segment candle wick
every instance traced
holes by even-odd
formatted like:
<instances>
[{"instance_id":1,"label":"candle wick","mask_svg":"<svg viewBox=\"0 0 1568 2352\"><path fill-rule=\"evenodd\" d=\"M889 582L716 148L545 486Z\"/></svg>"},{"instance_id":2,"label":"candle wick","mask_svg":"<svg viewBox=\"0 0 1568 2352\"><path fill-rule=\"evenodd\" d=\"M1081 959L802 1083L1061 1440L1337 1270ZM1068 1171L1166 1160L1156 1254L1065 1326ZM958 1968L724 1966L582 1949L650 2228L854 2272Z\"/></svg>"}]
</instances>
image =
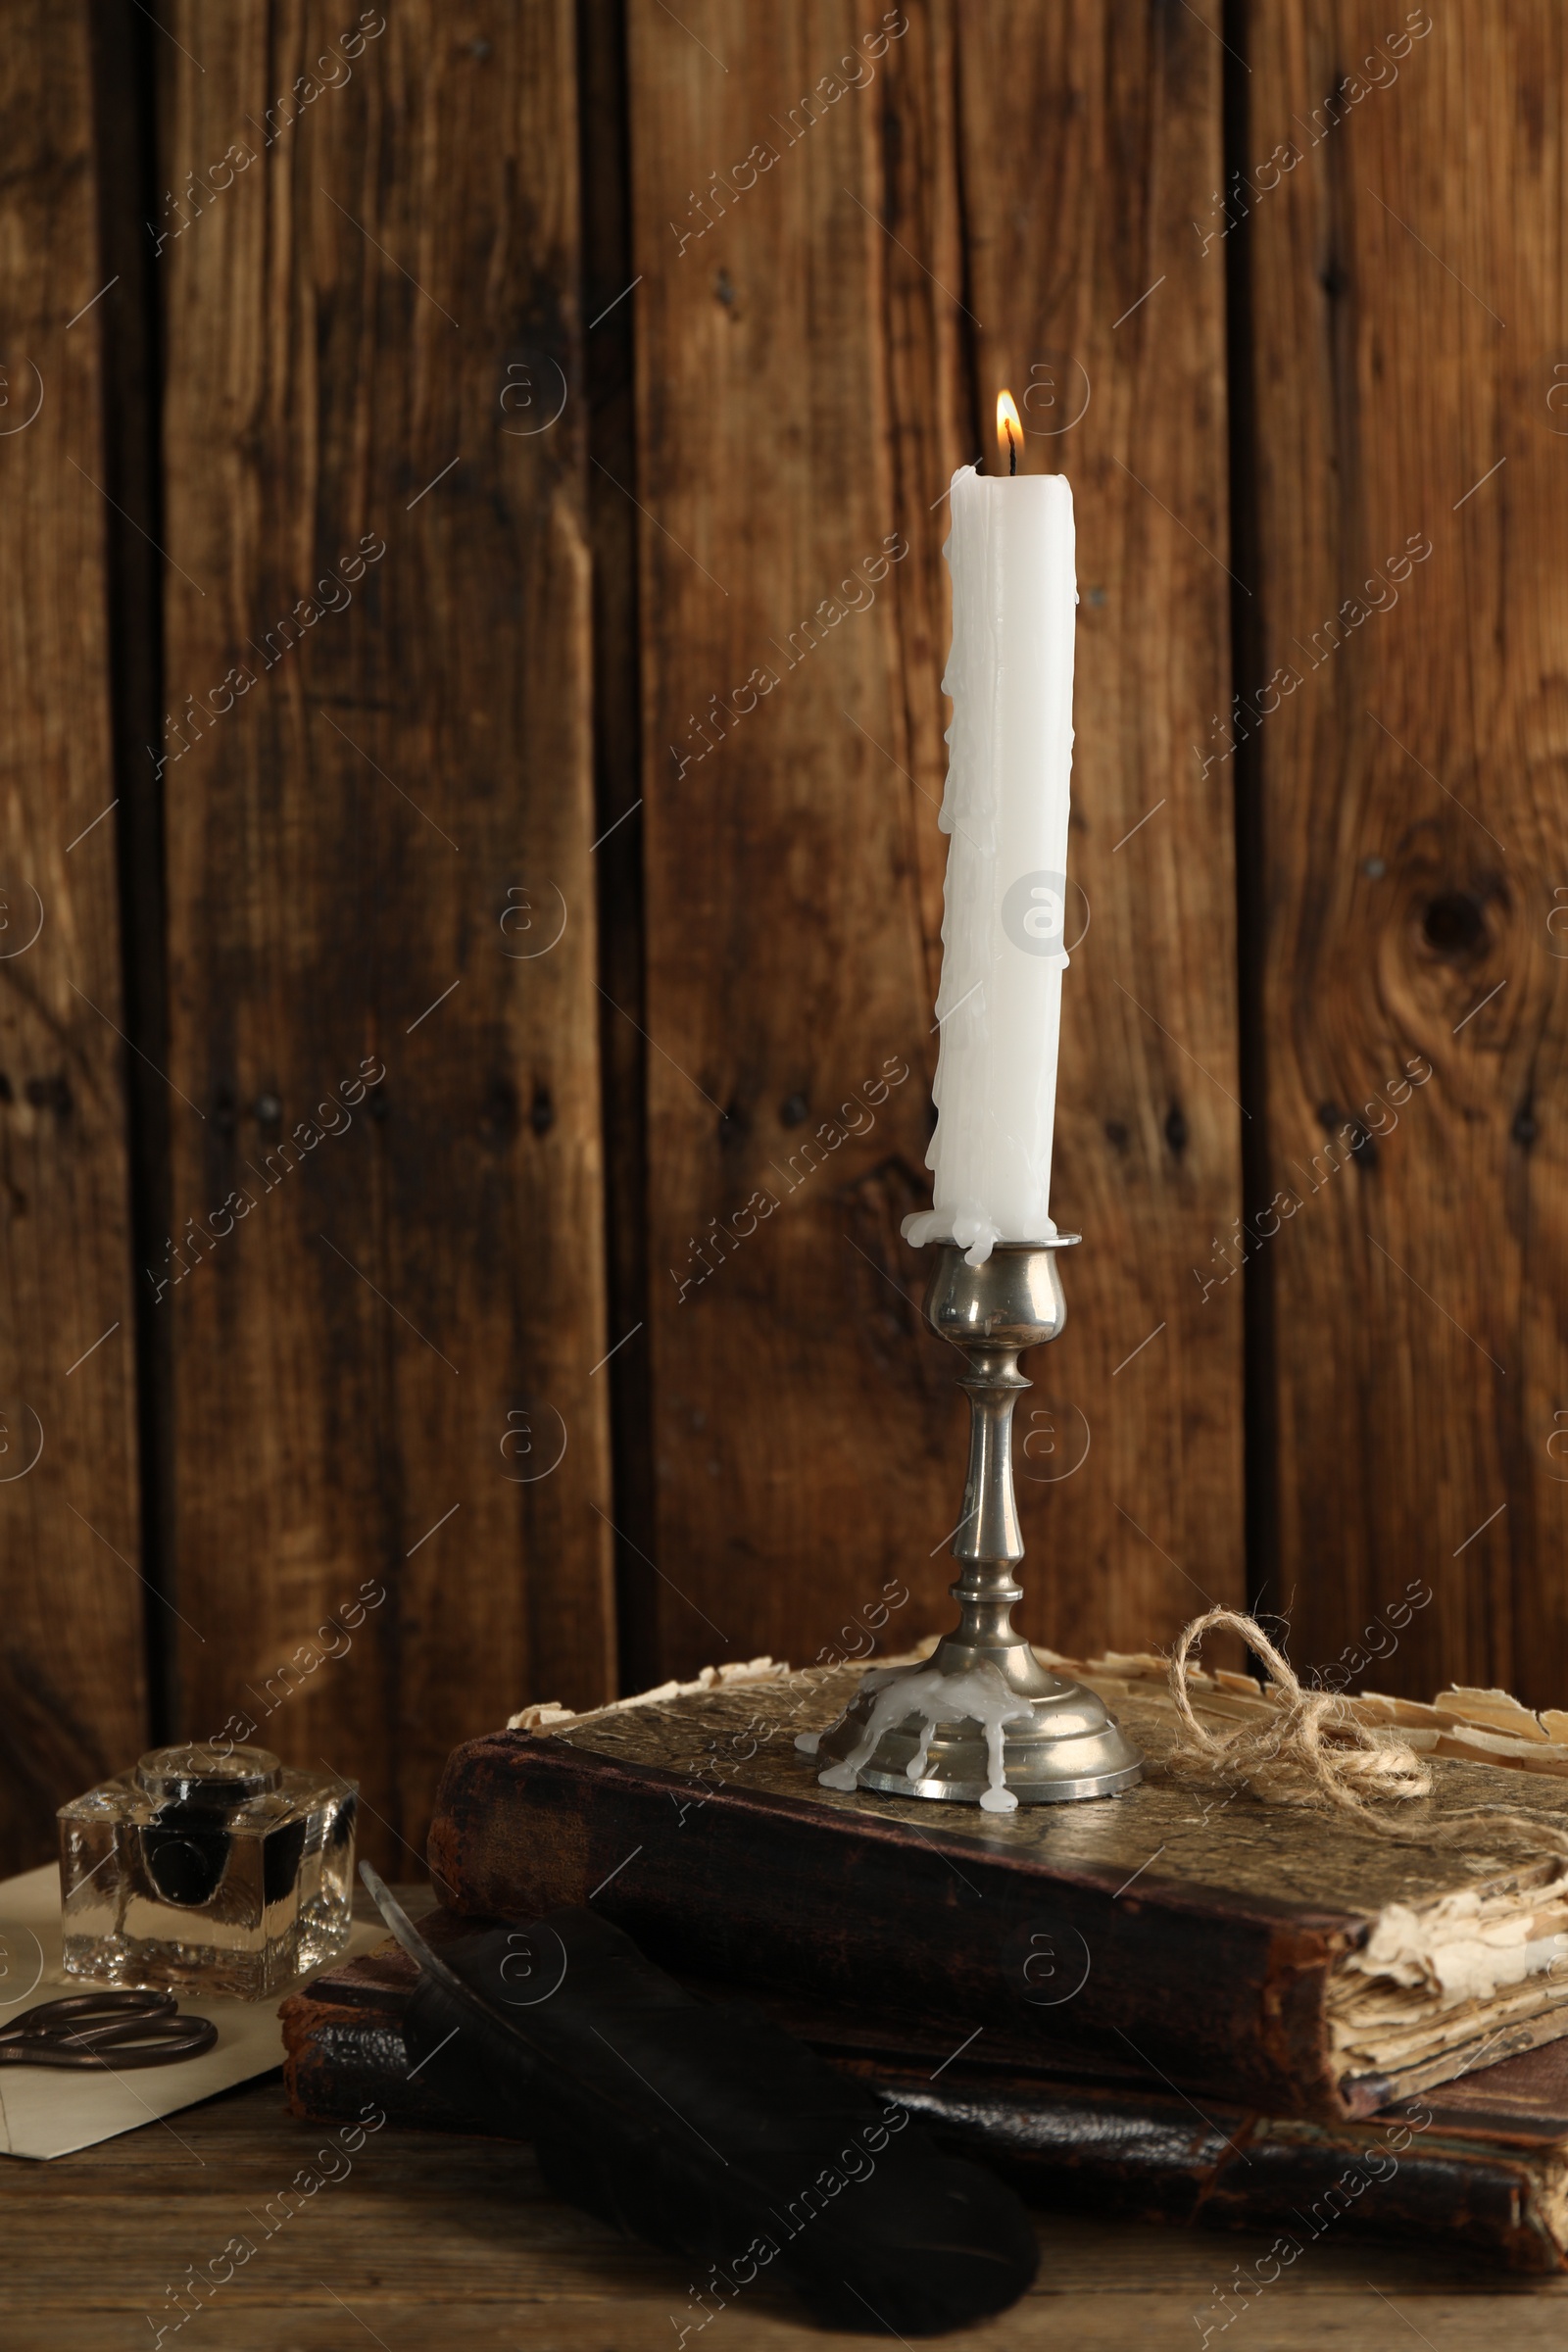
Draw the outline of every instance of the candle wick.
<instances>
[{"instance_id":1,"label":"candle wick","mask_svg":"<svg viewBox=\"0 0 1568 2352\"><path fill-rule=\"evenodd\" d=\"M1009 420L1006 426L1009 462L1009 476L1015 476L1017 471L1017 450Z\"/></svg>"}]
</instances>

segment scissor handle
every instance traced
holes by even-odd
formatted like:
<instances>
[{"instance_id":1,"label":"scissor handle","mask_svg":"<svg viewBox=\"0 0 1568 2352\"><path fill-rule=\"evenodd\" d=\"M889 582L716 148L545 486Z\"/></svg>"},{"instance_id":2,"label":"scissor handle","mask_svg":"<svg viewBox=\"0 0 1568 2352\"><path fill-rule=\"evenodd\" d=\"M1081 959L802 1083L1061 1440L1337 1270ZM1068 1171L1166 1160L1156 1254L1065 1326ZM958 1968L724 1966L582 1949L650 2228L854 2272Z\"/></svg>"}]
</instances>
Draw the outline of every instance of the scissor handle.
<instances>
[{"instance_id":1,"label":"scissor handle","mask_svg":"<svg viewBox=\"0 0 1568 2352\"><path fill-rule=\"evenodd\" d=\"M26 2010L10 2031L30 2036L43 2035L58 2039L62 2029L73 2031L99 2021L106 2025L173 2017L176 2012L176 1997L167 1990L102 1988L45 2002Z\"/></svg>"},{"instance_id":2,"label":"scissor handle","mask_svg":"<svg viewBox=\"0 0 1568 2352\"><path fill-rule=\"evenodd\" d=\"M217 2042L217 2028L208 2021L178 2015L174 1995L160 1990L100 1990L38 2004L0 2035L0 2061L68 2069L114 2065L121 2069L153 2066L203 2053ZM113 2061L99 2053L113 2049Z\"/></svg>"}]
</instances>

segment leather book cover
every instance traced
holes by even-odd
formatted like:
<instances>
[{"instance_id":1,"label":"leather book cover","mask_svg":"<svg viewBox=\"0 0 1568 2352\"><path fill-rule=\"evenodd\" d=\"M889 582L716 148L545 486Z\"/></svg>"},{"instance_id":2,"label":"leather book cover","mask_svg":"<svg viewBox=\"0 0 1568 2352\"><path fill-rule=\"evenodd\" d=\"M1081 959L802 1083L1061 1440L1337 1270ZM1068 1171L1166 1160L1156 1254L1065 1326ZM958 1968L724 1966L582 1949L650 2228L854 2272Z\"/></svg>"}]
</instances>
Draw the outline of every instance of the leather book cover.
<instances>
[{"instance_id":1,"label":"leather book cover","mask_svg":"<svg viewBox=\"0 0 1568 2352\"><path fill-rule=\"evenodd\" d=\"M1512 2271L1538 2275L1568 2269L1568 2042L1556 2041L1480 2068L1429 2095L1405 2099L1377 2117L1338 2122L1267 2115L1230 2100L1204 2100L1201 2114L1177 2092L1125 2067L1109 2077L1042 2071L1006 2036L983 2033L956 2057L939 2035L891 2029L884 2017L763 1993L755 2003L827 2058L902 2103L962 2152L986 2161L1027 2194L1059 2208L1271 2232L1272 2278L1326 2232L1425 2240L1438 2234ZM459 2132L474 2127L463 2104L461 2074L449 2080L438 2052L412 2073L401 2021L416 1978L413 1963L393 1943L324 1972L284 2004L285 2079L292 2112L323 2122L357 2115L371 2101L394 2122ZM420 1923L435 1945L465 1924L436 1912ZM734 1987L690 1979L690 1989L712 1998L733 1997ZM1215 2332L1245 2304L1214 2311Z\"/></svg>"},{"instance_id":2,"label":"leather book cover","mask_svg":"<svg viewBox=\"0 0 1568 2352\"><path fill-rule=\"evenodd\" d=\"M1400 1843L1377 1837L1342 1816L1197 1789L1162 1771L1175 1721L1163 1693L1124 1678L1115 1709L1151 1762L1145 1784L1118 1798L1003 1813L822 1788L796 1738L830 1723L856 1690L857 1674L720 1669L710 1681L576 1717L540 1709L453 1752L439 1790L427 1856L441 1898L458 1909L521 1918L591 1901L672 1973L863 2009L873 1992L891 2017L924 2022L956 2040L975 2026L1023 2041L1043 2067L1118 2069L1272 2115L1365 2116L1497 2053L1553 2038L1568 2028L1568 1864L1489 1845L1482 1825L1464 1847L1422 1840L1450 1814L1498 1803L1557 1826L1568 1820L1568 1781L1437 1752L1433 1795L1397 1808ZM1227 1677L1194 1692L1222 1713L1250 1703Z\"/></svg>"}]
</instances>

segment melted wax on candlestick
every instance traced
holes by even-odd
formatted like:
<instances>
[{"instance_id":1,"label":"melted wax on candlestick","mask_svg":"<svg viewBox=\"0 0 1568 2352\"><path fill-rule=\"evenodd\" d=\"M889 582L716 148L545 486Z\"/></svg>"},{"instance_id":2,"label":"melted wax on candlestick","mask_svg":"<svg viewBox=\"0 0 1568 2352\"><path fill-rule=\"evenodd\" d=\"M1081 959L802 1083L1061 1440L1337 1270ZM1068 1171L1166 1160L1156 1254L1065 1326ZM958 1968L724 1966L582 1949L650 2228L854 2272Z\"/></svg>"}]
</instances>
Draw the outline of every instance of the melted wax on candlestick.
<instances>
[{"instance_id":1,"label":"melted wax on candlestick","mask_svg":"<svg viewBox=\"0 0 1568 2352\"><path fill-rule=\"evenodd\" d=\"M934 1732L943 1724L972 1720L979 1725L987 1743L989 1785L979 1800L982 1810L1012 1811L1019 1802L1004 1781L1004 1728L1007 1724L1030 1725L1034 1717L1030 1702L1012 1690L996 1665L984 1659L973 1667L948 1676L928 1669L871 1669L861 1680L858 1694L877 1693L859 1740L847 1756L818 1775L819 1785L852 1793L885 1734L916 1715L923 1720L918 1744L905 1769L909 1783L917 1783L924 1774ZM799 1751L815 1756L823 1734L802 1734L794 1742ZM835 1730L847 1719L848 1708L829 1729Z\"/></svg>"}]
</instances>

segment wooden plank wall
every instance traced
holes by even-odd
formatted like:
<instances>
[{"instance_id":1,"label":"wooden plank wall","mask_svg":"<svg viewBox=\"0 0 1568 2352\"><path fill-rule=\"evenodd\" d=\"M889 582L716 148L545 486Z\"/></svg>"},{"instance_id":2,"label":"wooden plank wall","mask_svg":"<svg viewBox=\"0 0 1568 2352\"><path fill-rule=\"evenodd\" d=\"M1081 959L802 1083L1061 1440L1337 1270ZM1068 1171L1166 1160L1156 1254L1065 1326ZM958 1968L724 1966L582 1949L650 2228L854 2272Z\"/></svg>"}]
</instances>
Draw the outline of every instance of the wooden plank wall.
<instances>
[{"instance_id":1,"label":"wooden plank wall","mask_svg":"<svg viewBox=\"0 0 1568 2352\"><path fill-rule=\"evenodd\" d=\"M187 1107L173 1127L176 1240L192 1215L218 1235L157 1304L173 1328L173 1595L182 1614L176 1714L201 1734L247 1715L281 1752L363 1772L373 1849L418 1844L436 1771L454 1740L540 1692L586 1704L612 1687L603 1237L591 846L590 660L577 239L575 75L570 7L400 8L346 54L334 10L253 1L220 13L190 0L165 61L169 184L247 145L254 157L165 250L171 1075ZM379 1593L346 1650L264 1712L282 1668L368 1587Z\"/></svg>"},{"instance_id":2,"label":"wooden plank wall","mask_svg":"<svg viewBox=\"0 0 1568 2352\"><path fill-rule=\"evenodd\" d=\"M1558 1564L1568 1521L1568 1387L1564 1386L1566 918L1553 918L1568 861L1563 794L1568 729L1563 674L1568 462L1561 179L1562 14L1544 2L1498 12L1472 6L1395 13L1353 4L1250 9L1250 152L1262 182L1250 218L1262 634L1256 682L1294 672L1254 730L1263 831L1268 1171L1252 1208L1281 1192L1298 1200L1256 1260L1275 1290L1279 1452L1279 1583L1306 1656L1332 1660L1347 1642L1388 1648L1387 1612L1412 1579L1434 1595L1402 1632L1378 1685L1427 1693L1446 1677L1503 1686L1557 1705L1568 1689L1568 1597Z\"/></svg>"},{"instance_id":3,"label":"wooden plank wall","mask_svg":"<svg viewBox=\"0 0 1568 2352\"><path fill-rule=\"evenodd\" d=\"M897 1238L901 1215L922 1202L941 911L945 492L954 465L992 445L996 391L1010 379L1025 407L1029 466L1071 468L1078 512L1081 606L1073 868L1088 932L1067 980L1055 1217L1087 1238L1066 1270L1073 1320L1043 1380L1022 1481L1036 1632L1064 1643L1128 1643L1172 1634L1205 1593L1242 1596L1239 1286L1205 1304L1189 1272L1241 1208L1229 777L1188 758L1228 690L1223 275L1201 268L1164 188L1213 183L1220 171L1220 51L1198 17L1154 11L1112 34L1103 11L994 7L960 26L948 9L664 12L631 9L644 568L651 1295L658 1557L680 1585L660 1599L660 1665L691 1669L713 1646L811 1653L890 1579L910 1579L909 1634L939 1621L961 1482L962 1421L944 1349L918 1327L923 1262ZM1028 204L993 157L1029 154Z\"/></svg>"},{"instance_id":4,"label":"wooden plank wall","mask_svg":"<svg viewBox=\"0 0 1568 2352\"><path fill-rule=\"evenodd\" d=\"M0 1850L7 1858L50 1851L53 1806L138 1749L146 1724L131 1267L109 643L104 317L87 307L101 290L87 7L28 5L10 11L3 121L8 166L0 195L0 271L5 287L5 347L0 356L0 541L7 591L0 604L5 692L0 698L0 1257L5 1292L0 1333Z\"/></svg>"},{"instance_id":5,"label":"wooden plank wall","mask_svg":"<svg viewBox=\"0 0 1568 2352\"><path fill-rule=\"evenodd\" d=\"M582 1702L723 1656L847 1646L891 1585L885 1642L941 1620L964 1419L899 1221L924 1199L944 847L945 487L1008 381L1024 405L1028 466L1071 475L1080 532L1073 956L1066 992L1055 1196L1073 1318L1022 1409L1030 1632L1071 1647L1165 1640L1208 1596L1286 1610L1300 1662L1329 1667L1414 1584L1431 1592L1366 1680L1417 1691L1449 1677L1568 1692L1568 1603L1554 1566L1568 1489L1559 979L1568 951L1561 618L1568 343L1559 291L1562 28L1544 0L1381 15L1356 0L1060 8L592 0L329 12L312 0L7 9L4 400L3 947L40 900L39 938L0 956L4 1444L44 1453L0 1486L0 1857L47 1851L49 1808L143 1740L247 1723L285 1754L362 1775L372 1852L405 1855L449 1743L531 1696Z\"/></svg>"}]
</instances>

